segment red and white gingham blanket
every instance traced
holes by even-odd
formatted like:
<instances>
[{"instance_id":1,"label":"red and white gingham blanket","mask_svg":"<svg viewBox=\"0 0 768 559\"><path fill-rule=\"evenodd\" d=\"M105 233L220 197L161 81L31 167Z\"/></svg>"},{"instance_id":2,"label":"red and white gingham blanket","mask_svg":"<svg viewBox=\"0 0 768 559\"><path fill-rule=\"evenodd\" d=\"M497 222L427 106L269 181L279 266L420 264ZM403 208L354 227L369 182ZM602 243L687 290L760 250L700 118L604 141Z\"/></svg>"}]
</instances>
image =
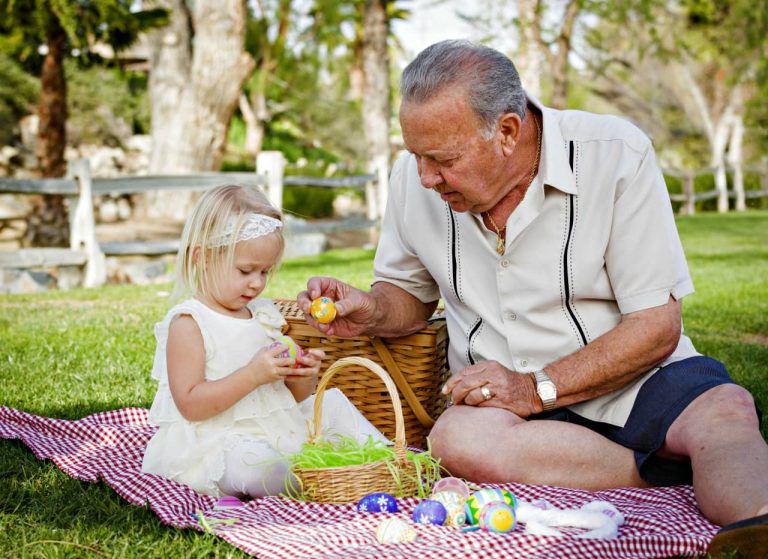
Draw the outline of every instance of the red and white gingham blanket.
<instances>
[{"instance_id":1,"label":"red and white gingham blanket","mask_svg":"<svg viewBox=\"0 0 768 559\"><path fill-rule=\"evenodd\" d=\"M63 471L74 478L92 482L102 480L130 503L141 506L148 504L164 523L181 528L203 529L192 515L200 510L216 535L252 555L288 559L316 557L463 558L638 558L688 556L704 553L717 528L699 513L690 486L643 489L626 488L597 492L591 492L553 487L512 484L502 486L523 500L545 499L558 508L578 508L589 501L606 500L615 505L627 520L614 540L578 539L571 534L558 537L529 535L520 527L507 534L478 532L463 533L455 529L430 525L415 525L418 536L415 542L383 545L377 543L375 533L383 515L357 513L355 504L341 506L299 502L277 497L254 499L243 506L223 511L213 511L214 498L198 494L185 486L141 471L142 454L154 428L147 423L147 409L129 408L99 413L74 421L45 418L0 405L0 438L21 439L39 459L50 459ZM398 517L408 521L419 499L400 499ZM233 523L215 522L226 518L237 518Z\"/></svg>"}]
</instances>

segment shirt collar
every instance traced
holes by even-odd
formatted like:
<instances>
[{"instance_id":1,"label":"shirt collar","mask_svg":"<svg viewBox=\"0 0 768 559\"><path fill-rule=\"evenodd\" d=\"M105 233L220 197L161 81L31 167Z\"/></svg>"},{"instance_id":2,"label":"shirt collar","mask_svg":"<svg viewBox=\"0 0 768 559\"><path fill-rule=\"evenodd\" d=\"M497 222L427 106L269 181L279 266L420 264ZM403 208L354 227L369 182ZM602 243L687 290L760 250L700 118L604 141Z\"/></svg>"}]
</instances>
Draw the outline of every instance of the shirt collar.
<instances>
[{"instance_id":1,"label":"shirt collar","mask_svg":"<svg viewBox=\"0 0 768 559\"><path fill-rule=\"evenodd\" d=\"M539 170L540 180L539 184L549 185L569 194L578 194L575 178L569 163L569 147L562 135L556 110L545 107L536 97L526 92L528 101L541 111L543 124L543 134Z\"/></svg>"}]
</instances>

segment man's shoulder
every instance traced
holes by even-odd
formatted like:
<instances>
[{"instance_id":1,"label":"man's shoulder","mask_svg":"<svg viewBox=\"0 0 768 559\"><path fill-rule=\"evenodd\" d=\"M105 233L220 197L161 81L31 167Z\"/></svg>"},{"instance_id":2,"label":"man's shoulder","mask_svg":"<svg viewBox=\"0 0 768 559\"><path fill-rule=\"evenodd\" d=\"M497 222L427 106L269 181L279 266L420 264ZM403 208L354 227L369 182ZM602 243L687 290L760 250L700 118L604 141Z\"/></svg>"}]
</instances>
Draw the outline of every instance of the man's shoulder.
<instances>
[{"instance_id":1,"label":"man's shoulder","mask_svg":"<svg viewBox=\"0 0 768 559\"><path fill-rule=\"evenodd\" d=\"M624 142L630 148L639 152L645 152L651 143L649 136L635 124L626 118L619 116L607 114L602 114L578 110L552 111L556 116L562 132L564 140L585 143L589 142L618 141Z\"/></svg>"}]
</instances>

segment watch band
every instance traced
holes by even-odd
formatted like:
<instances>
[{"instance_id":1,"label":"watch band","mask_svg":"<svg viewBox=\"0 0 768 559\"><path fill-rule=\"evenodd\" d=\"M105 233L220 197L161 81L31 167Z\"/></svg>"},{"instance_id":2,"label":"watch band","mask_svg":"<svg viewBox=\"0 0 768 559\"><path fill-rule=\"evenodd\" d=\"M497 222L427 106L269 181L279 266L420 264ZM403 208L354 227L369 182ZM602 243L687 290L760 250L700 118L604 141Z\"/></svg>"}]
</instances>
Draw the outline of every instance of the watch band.
<instances>
[{"instance_id":1,"label":"watch band","mask_svg":"<svg viewBox=\"0 0 768 559\"><path fill-rule=\"evenodd\" d=\"M532 373L536 382L536 390L542 402L543 407L543 411L548 411L554 409L557 397L557 391L554 383L544 370L539 370Z\"/></svg>"}]
</instances>

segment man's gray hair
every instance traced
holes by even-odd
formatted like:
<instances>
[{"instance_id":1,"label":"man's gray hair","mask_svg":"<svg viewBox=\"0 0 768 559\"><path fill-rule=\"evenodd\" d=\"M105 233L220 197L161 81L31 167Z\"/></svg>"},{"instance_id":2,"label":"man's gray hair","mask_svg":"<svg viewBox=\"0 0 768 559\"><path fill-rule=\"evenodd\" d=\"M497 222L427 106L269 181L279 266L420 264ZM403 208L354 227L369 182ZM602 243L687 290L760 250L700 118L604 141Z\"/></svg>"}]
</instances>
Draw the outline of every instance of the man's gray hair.
<instances>
[{"instance_id":1,"label":"man's gray hair","mask_svg":"<svg viewBox=\"0 0 768 559\"><path fill-rule=\"evenodd\" d=\"M485 137L490 138L495 130L498 118L503 114L513 112L525 118L527 100L516 68L507 56L491 48L464 40L446 40L431 45L421 52L403 71L400 82L400 91L403 102L423 103L428 101L448 87L456 85L467 89L470 105L482 123Z\"/></svg>"}]
</instances>

